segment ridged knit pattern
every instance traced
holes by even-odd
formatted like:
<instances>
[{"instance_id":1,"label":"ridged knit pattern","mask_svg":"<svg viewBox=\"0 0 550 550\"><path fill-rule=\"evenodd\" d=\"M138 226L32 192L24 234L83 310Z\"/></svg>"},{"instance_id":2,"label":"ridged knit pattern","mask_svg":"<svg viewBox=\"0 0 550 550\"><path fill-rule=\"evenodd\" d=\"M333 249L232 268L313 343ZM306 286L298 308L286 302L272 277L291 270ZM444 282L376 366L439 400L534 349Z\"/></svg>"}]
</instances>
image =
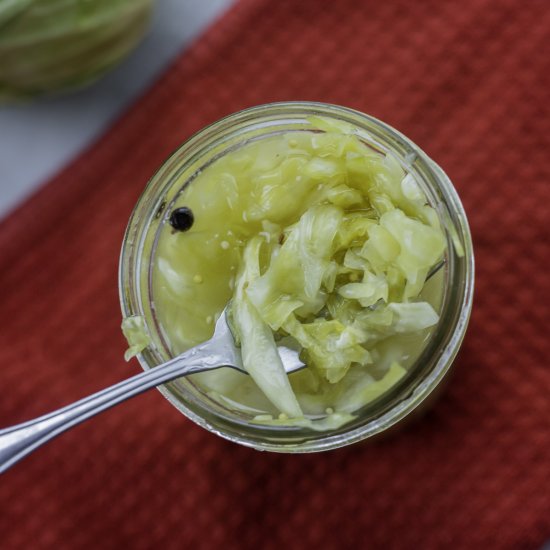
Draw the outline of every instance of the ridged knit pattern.
<instances>
[{"instance_id":1,"label":"ridged knit pattern","mask_svg":"<svg viewBox=\"0 0 550 550\"><path fill-rule=\"evenodd\" d=\"M42 414L140 371L137 362L124 363L117 286L117 268L122 235L132 208L151 174L180 143L203 126L227 114L255 104L284 100L319 100L349 106L379 117L405 133L445 169L461 196L471 223L477 264L475 301L471 324L447 390L427 414L397 434L379 442L316 455L289 456L255 452L224 441L189 422L156 391L142 395L61 436L0 477L0 546L3 550L78 549L453 549L538 549L550 536L550 440L549 249L550 193L549 56L550 12L548 0L379 1L242 0L172 64L169 70L104 135L0 225L0 426L8 426Z\"/></svg>"}]
</instances>

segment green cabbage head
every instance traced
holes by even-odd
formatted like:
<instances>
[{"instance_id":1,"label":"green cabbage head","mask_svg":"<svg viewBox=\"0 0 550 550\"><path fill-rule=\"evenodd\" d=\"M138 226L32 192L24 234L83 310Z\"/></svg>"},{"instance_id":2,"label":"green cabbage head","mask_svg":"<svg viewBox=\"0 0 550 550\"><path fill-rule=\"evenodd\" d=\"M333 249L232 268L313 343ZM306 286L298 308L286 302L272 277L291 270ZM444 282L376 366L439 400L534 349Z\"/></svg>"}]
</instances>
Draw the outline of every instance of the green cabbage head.
<instances>
[{"instance_id":1,"label":"green cabbage head","mask_svg":"<svg viewBox=\"0 0 550 550\"><path fill-rule=\"evenodd\" d=\"M150 17L153 0L0 0L0 101L18 100L49 92L79 88L91 83L115 65L133 49L146 32Z\"/></svg>"}]
</instances>

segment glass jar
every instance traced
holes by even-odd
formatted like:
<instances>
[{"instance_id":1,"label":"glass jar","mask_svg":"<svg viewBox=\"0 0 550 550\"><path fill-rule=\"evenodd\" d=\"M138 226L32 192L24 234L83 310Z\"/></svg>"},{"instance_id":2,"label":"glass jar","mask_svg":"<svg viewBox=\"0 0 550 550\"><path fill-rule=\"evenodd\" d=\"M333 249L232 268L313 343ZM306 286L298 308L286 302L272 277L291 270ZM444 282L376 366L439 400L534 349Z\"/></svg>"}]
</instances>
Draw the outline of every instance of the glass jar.
<instances>
[{"instance_id":1,"label":"glass jar","mask_svg":"<svg viewBox=\"0 0 550 550\"><path fill-rule=\"evenodd\" d=\"M422 404L433 392L447 374L463 340L472 306L474 279L474 260L471 238L465 212L449 178L426 154L407 138L383 122L362 113L338 106L308 102L286 102L258 106L231 115L204 128L179 147L151 179L132 213L123 242L120 266L120 297L124 317L143 316L151 341L149 345L137 358L145 371L169 359L171 355L157 318L152 292L152 269L158 237L181 190L188 185L193 185L194 177L215 160L237 149L251 139L257 139L297 130L312 130L308 117L318 115L354 125L359 138L376 150L383 153L391 152L420 185L437 213L444 228L448 244L441 276L443 288L439 322L421 354L406 376L377 401L356 412L356 419L336 429L318 432L308 428L257 424L212 400L188 379L178 379L158 389L182 413L204 428L234 442L261 450L296 453L330 450L373 437L400 422Z\"/></svg>"}]
</instances>

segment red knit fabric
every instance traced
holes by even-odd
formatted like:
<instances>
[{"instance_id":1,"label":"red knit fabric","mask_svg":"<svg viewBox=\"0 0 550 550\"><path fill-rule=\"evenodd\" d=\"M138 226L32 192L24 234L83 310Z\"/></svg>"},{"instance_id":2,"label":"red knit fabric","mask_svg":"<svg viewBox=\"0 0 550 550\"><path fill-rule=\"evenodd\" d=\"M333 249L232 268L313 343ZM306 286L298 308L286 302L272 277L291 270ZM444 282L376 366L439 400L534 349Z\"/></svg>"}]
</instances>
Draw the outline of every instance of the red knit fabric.
<instances>
[{"instance_id":1,"label":"red knit fabric","mask_svg":"<svg viewBox=\"0 0 550 550\"><path fill-rule=\"evenodd\" d=\"M0 426L7 426L44 413L139 371L137 362L124 363L117 289L117 264L122 235L132 207L154 169L192 132L230 112L269 101L307 99L346 105L374 115L400 129L445 168L461 195L471 223L477 262L477 287L472 321L449 388L429 413L404 431L381 442L323 454L294 456L260 453L233 445L193 425L154 391L118 407L56 439L0 477L0 548L5 549L182 549L378 548L385 549L537 549L550 537L549 213L550 194L549 59L550 10L547 0L384 1L250 0L241 2L175 62L168 72L95 144L0 225Z\"/></svg>"}]
</instances>

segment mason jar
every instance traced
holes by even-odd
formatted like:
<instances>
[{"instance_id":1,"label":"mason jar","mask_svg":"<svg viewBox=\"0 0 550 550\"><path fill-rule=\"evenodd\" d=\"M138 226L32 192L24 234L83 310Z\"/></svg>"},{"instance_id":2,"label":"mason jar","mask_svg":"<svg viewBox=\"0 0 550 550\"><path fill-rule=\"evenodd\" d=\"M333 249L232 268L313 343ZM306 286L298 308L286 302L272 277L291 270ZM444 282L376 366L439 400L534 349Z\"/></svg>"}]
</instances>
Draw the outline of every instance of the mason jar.
<instances>
[{"instance_id":1,"label":"mason jar","mask_svg":"<svg viewBox=\"0 0 550 550\"><path fill-rule=\"evenodd\" d=\"M172 355L156 311L152 279L158 240L178 196L212 162L239 149L252 139L259 140L294 131L315 131L309 119L313 114L352 125L359 139L377 152L392 153L405 171L413 176L437 214L447 240L443 267L437 275L441 283L440 319L424 348L405 376L380 398L355 412L355 419L335 429L316 431L306 427L258 424L240 411L235 411L209 397L201 386L189 378L182 378L159 387L159 391L183 414L202 427L230 441L260 450L290 453L299 453L324 451L352 444L375 436L400 423L426 402L447 375L464 337L472 306L474 279L474 258L470 233L464 209L452 184L441 168L410 140L392 127L366 114L339 106L309 102L285 102L257 106L228 116L206 127L187 140L168 158L149 182L131 215L122 246L119 276L120 299L124 318L138 316L143 317L150 340L149 344L138 356L139 364L146 370L170 359Z\"/></svg>"}]
</instances>

